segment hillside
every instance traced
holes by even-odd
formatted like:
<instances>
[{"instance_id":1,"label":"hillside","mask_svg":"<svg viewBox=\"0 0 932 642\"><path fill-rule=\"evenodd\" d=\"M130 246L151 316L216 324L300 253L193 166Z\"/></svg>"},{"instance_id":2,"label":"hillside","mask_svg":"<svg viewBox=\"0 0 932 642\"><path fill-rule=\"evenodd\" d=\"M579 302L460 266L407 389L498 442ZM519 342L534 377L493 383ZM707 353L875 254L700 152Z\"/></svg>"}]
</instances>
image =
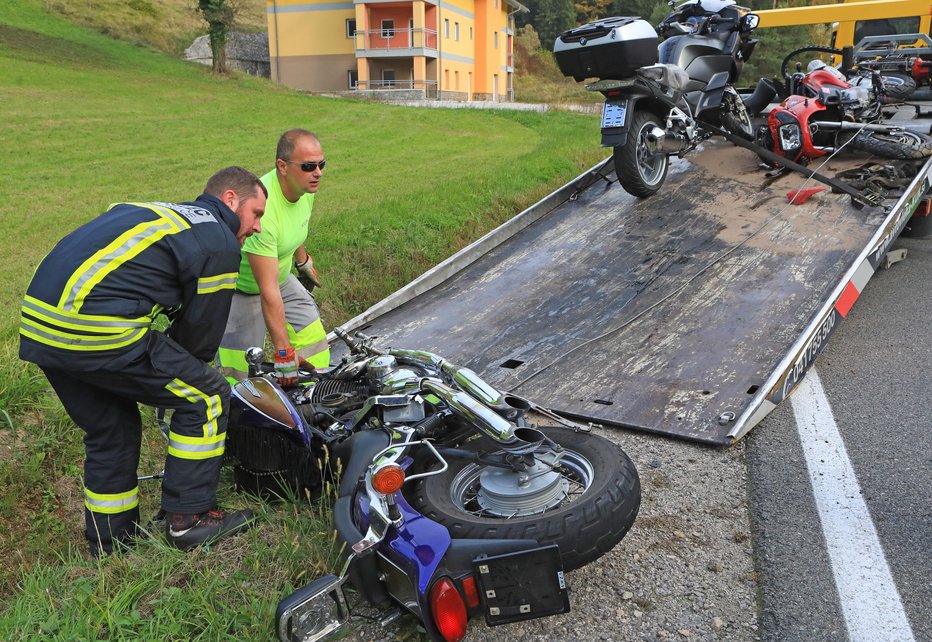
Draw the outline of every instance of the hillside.
<instances>
[{"instance_id":1,"label":"hillside","mask_svg":"<svg viewBox=\"0 0 932 642\"><path fill-rule=\"evenodd\" d=\"M206 24L197 10L197 0L49 0L43 3L47 11L63 16L71 22L91 28L103 34L135 44L143 45L171 55L180 56L196 37L206 33ZM236 0L236 30L253 32L267 30L265 12L266 0Z\"/></svg>"}]
</instances>

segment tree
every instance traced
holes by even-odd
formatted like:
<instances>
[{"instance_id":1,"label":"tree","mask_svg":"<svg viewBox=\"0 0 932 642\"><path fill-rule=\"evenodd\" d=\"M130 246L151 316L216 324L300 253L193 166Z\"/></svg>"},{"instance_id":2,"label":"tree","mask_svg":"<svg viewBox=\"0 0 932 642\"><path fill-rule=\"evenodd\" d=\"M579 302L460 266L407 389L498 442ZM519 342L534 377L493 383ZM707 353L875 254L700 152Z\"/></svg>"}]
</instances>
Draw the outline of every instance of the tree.
<instances>
[{"instance_id":1,"label":"tree","mask_svg":"<svg viewBox=\"0 0 932 642\"><path fill-rule=\"evenodd\" d=\"M559 34L576 26L576 11L573 0L538 0L536 15L532 17L534 28L538 33L543 47L552 50L554 42Z\"/></svg>"},{"instance_id":2,"label":"tree","mask_svg":"<svg viewBox=\"0 0 932 642\"><path fill-rule=\"evenodd\" d=\"M215 73L226 73L226 62L225 47L229 33L233 27L235 15L235 7L232 0L198 0L198 9L208 24L208 32L212 55L212 68Z\"/></svg>"},{"instance_id":3,"label":"tree","mask_svg":"<svg viewBox=\"0 0 932 642\"><path fill-rule=\"evenodd\" d=\"M664 0L615 0L613 8L613 15L620 16L636 16L649 21L652 15L658 7L662 7L664 17L670 10L667 4Z\"/></svg>"},{"instance_id":4,"label":"tree","mask_svg":"<svg viewBox=\"0 0 932 642\"><path fill-rule=\"evenodd\" d=\"M576 19L578 24L583 24L611 16L613 7L614 0L577 0L574 5L576 12Z\"/></svg>"}]
</instances>

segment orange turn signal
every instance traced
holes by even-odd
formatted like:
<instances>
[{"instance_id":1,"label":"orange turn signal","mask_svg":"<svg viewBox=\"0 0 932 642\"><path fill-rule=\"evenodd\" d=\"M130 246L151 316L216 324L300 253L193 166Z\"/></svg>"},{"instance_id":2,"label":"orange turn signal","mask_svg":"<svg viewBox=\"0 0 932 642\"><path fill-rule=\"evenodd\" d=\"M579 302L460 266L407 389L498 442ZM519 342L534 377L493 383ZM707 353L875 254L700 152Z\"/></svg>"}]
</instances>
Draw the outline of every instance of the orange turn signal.
<instances>
[{"instance_id":1,"label":"orange turn signal","mask_svg":"<svg viewBox=\"0 0 932 642\"><path fill-rule=\"evenodd\" d=\"M375 490L382 494L392 494L401 489L405 478L405 474L402 468L396 464L388 464L376 471L372 479L372 485Z\"/></svg>"}]
</instances>

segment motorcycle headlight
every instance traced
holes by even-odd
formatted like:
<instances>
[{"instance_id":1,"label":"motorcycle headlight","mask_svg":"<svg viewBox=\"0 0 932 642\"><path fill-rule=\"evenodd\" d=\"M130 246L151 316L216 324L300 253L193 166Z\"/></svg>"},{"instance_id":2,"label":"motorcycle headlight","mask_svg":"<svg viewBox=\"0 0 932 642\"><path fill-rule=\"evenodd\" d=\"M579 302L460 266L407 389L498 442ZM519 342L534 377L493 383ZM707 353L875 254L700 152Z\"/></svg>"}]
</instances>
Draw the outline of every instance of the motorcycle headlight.
<instances>
[{"instance_id":1,"label":"motorcycle headlight","mask_svg":"<svg viewBox=\"0 0 932 642\"><path fill-rule=\"evenodd\" d=\"M781 149L785 152L794 151L802 147L802 140L800 126L796 123L782 124L778 129Z\"/></svg>"}]
</instances>

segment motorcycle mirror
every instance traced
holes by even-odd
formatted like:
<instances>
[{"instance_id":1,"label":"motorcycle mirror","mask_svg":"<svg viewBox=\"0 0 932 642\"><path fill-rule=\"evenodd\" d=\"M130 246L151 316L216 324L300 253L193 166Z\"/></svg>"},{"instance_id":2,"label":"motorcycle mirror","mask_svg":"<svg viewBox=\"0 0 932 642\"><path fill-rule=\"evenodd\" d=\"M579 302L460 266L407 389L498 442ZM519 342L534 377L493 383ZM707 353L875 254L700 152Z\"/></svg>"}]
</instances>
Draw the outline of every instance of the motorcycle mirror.
<instances>
[{"instance_id":1,"label":"motorcycle mirror","mask_svg":"<svg viewBox=\"0 0 932 642\"><path fill-rule=\"evenodd\" d=\"M258 375L261 371L264 358L264 352L262 348L258 347L250 347L245 351L245 356L248 366L248 376L253 377Z\"/></svg>"},{"instance_id":2,"label":"motorcycle mirror","mask_svg":"<svg viewBox=\"0 0 932 642\"><path fill-rule=\"evenodd\" d=\"M346 578L338 578L332 574L317 579L303 587L280 602L276 611L276 620L279 639L286 642L314 642L325 638L338 629L349 619L349 611L343 587Z\"/></svg>"},{"instance_id":3,"label":"motorcycle mirror","mask_svg":"<svg viewBox=\"0 0 932 642\"><path fill-rule=\"evenodd\" d=\"M744 15L741 20L741 31L747 32L755 29L758 27L760 20L759 16L756 14L750 13Z\"/></svg>"}]
</instances>

